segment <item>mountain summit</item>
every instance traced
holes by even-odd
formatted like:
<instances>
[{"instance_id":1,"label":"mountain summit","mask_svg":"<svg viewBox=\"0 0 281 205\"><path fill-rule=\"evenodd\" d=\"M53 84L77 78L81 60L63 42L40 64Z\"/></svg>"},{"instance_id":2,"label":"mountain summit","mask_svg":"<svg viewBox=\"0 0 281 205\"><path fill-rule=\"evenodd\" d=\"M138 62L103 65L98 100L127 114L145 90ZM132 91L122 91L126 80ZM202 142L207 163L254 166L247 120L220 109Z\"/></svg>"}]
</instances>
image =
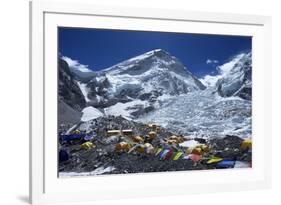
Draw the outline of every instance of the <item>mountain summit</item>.
<instances>
[{"instance_id":1,"label":"mountain summit","mask_svg":"<svg viewBox=\"0 0 281 205\"><path fill-rule=\"evenodd\" d=\"M160 49L156 49L117 64L104 70L100 71L98 76L93 78L86 86L89 91L87 96L95 106L108 106L107 101L111 103L132 101L132 99L148 100L150 102L154 102L160 96L165 95L175 95L184 94L192 91L205 89L205 86L194 76L187 69L177 58L172 56L167 52ZM99 103L102 98L104 98L103 104Z\"/></svg>"},{"instance_id":2,"label":"mountain summit","mask_svg":"<svg viewBox=\"0 0 281 205\"><path fill-rule=\"evenodd\" d=\"M194 76L192 74L177 58L169 54L168 52L161 49L156 49L151 51L150 51L141 55L137 56L122 62L109 68L104 70L103 73L112 75L121 74L126 74L134 76L146 75L156 73L172 73L180 75L184 78L188 78L192 81L187 83L195 89L205 89L205 86ZM178 77L177 75L173 77Z\"/></svg>"}]
</instances>

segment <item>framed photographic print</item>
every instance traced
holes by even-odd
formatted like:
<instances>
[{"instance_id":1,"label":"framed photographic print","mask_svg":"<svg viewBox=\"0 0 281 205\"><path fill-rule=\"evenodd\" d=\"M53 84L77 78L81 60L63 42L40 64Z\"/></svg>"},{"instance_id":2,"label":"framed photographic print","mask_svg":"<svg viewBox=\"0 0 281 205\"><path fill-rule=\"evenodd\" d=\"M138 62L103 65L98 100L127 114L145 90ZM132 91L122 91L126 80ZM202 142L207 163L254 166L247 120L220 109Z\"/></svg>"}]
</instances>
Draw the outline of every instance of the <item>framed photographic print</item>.
<instances>
[{"instance_id":1,"label":"framed photographic print","mask_svg":"<svg viewBox=\"0 0 281 205\"><path fill-rule=\"evenodd\" d=\"M81 4L40 2L30 3L30 18L31 22L30 37L30 93L30 124L30 199L33 204L59 202L154 196L241 190L270 187L271 171L270 153L271 147L271 106L270 17L248 15L224 14L153 9L123 8Z\"/></svg>"}]
</instances>

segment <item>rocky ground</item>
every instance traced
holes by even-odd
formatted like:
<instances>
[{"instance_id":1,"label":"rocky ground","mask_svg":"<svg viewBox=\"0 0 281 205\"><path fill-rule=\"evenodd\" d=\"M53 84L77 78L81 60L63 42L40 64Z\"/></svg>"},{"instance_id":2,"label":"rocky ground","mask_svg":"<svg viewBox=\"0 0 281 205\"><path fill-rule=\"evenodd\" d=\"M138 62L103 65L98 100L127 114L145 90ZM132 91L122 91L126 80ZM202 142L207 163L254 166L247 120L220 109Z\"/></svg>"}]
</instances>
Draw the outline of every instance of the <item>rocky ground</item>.
<instances>
[{"instance_id":1,"label":"rocky ground","mask_svg":"<svg viewBox=\"0 0 281 205\"><path fill-rule=\"evenodd\" d=\"M72 131L77 130L81 133L87 133L95 136L90 141L96 146L89 149L82 149L81 145L85 140L78 140L65 143L60 143L59 149L67 152L69 157L67 160L61 160L59 163L59 173L68 173L72 172L77 173L91 172L98 169L110 167L114 168L104 172L99 173L102 174L140 173L147 172L177 171L184 170L192 170L215 169L217 164L207 164L206 161L214 156L230 160L236 160L251 163L251 153L247 148L246 150L241 148L242 139L236 136L227 136L220 138L209 139L184 137L185 140L192 140L208 146L209 151L202 154L202 160L195 162L187 158L188 154L186 148L178 144L168 144L165 140L169 137L178 133L172 133L157 125L157 137L150 142L154 148L160 148L173 150L175 152L182 152L183 156L177 160L163 160L159 159L159 155L144 153L133 151L129 153L126 151L116 151L116 144L123 141L135 144L128 137L120 136L107 137L107 130L132 129L134 135L146 136L152 129L149 125L127 120L121 117L102 117L79 124L71 130L60 130L60 134L68 134Z\"/></svg>"}]
</instances>

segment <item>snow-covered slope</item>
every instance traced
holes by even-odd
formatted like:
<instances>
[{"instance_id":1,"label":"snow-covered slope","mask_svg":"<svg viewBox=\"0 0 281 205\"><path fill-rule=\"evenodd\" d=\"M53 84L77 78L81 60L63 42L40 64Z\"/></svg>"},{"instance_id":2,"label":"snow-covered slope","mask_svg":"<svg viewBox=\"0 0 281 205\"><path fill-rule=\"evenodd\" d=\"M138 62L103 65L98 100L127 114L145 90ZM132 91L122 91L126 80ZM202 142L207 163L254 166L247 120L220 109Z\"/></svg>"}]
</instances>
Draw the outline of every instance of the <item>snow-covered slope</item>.
<instances>
[{"instance_id":1,"label":"snow-covered slope","mask_svg":"<svg viewBox=\"0 0 281 205\"><path fill-rule=\"evenodd\" d=\"M79 81L77 81L77 85L78 85L83 95L86 102L86 103L90 101L89 97L88 99L89 87L88 89L87 84Z\"/></svg>"},{"instance_id":2,"label":"snow-covered slope","mask_svg":"<svg viewBox=\"0 0 281 205\"><path fill-rule=\"evenodd\" d=\"M137 117L150 111L149 109L153 109L149 102L140 100L134 100L129 102L123 103L120 102L116 103L116 104L104 109L106 115L111 115L118 116L120 115L127 119L131 119Z\"/></svg>"},{"instance_id":3,"label":"snow-covered slope","mask_svg":"<svg viewBox=\"0 0 281 205\"><path fill-rule=\"evenodd\" d=\"M104 114L99 110L93 107L89 106L89 107L84 108L82 111L83 114L81 118L81 121L85 122L93 119L97 119L96 118L104 116Z\"/></svg>"},{"instance_id":4,"label":"snow-covered slope","mask_svg":"<svg viewBox=\"0 0 281 205\"><path fill-rule=\"evenodd\" d=\"M87 85L88 92L87 97L90 100L88 104L96 107L106 108L114 105L118 103L120 105L134 101L137 102L141 102L139 106L135 103L131 103L136 107L140 107L142 109L150 109L157 104L158 98L164 95L175 96L180 94L184 94L198 90L202 90L206 88L196 77L192 75L180 61L165 51L160 49L157 49L130 59L113 66L98 73ZM139 111L135 110L136 115ZM142 104L146 104L144 108Z\"/></svg>"},{"instance_id":5,"label":"snow-covered slope","mask_svg":"<svg viewBox=\"0 0 281 205\"><path fill-rule=\"evenodd\" d=\"M252 57L251 52L248 53L241 53L235 56L228 62L222 65L217 67L219 74L214 76L208 75L201 79L200 78L201 82L207 86L216 86L218 91L219 95L225 97L234 96L238 96L244 99L251 100L252 80L251 74L252 70Z\"/></svg>"}]
</instances>

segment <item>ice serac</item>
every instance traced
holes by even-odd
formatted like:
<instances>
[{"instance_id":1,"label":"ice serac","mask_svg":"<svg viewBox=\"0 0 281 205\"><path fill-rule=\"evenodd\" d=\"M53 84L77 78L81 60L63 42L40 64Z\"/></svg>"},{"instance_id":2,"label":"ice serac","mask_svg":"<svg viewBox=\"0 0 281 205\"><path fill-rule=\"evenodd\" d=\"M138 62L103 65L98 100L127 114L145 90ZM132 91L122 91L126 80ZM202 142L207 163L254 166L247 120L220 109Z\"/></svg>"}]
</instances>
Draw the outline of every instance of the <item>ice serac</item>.
<instances>
[{"instance_id":1,"label":"ice serac","mask_svg":"<svg viewBox=\"0 0 281 205\"><path fill-rule=\"evenodd\" d=\"M165 95L174 96L191 92L205 89L205 86L194 76L191 73L177 58L172 56L167 52L160 49L156 49L122 62L100 72L97 77L93 78L88 84L87 87L91 89L87 96L91 101L92 105L96 107L107 107L115 105L117 103L127 103L136 100L145 101L150 103L150 108L157 100L161 96ZM140 103L139 107L142 107L144 103ZM135 108L138 105L134 104Z\"/></svg>"},{"instance_id":2,"label":"ice serac","mask_svg":"<svg viewBox=\"0 0 281 205\"><path fill-rule=\"evenodd\" d=\"M220 97L217 92L214 92L215 88L210 87L202 91L197 91L182 95L178 98L177 96L164 100L160 107L145 115L139 117L137 120L144 123L153 122L160 125L173 132L192 136L213 138L226 136L226 134L238 136L244 138L251 136L251 101L243 99L239 97Z\"/></svg>"},{"instance_id":3,"label":"ice serac","mask_svg":"<svg viewBox=\"0 0 281 205\"><path fill-rule=\"evenodd\" d=\"M221 66L222 71L224 71L224 74L221 79L219 79L217 83L217 87L219 95L224 97L237 96L244 99L249 100L251 100L252 90L252 57L251 53L243 53L238 55L229 62L228 63Z\"/></svg>"}]
</instances>

